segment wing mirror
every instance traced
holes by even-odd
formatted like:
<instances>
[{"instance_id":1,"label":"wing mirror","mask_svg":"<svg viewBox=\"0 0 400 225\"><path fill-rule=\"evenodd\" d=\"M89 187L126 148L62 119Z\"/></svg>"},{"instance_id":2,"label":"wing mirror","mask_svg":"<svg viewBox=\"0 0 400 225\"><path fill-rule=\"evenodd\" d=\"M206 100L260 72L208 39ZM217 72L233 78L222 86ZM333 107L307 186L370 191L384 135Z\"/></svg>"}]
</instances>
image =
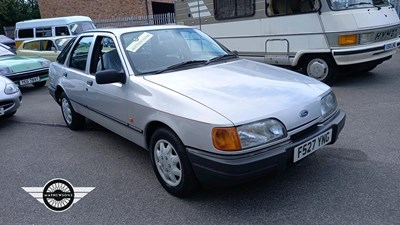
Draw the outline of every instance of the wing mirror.
<instances>
[{"instance_id":1,"label":"wing mirror","mask_svg":"<svg viewBox=\"0 0 400 225\"><path fill-rule=\"evenodd\" d=\"M115 83L119 82L125 84L126 82L126 77L125 73L121 71L117 71L113 69L108 69L110 70L105 70L97 72L96 73L95 75L96 81L99 84L106 84Z\"/></svg>"}]
</instances>

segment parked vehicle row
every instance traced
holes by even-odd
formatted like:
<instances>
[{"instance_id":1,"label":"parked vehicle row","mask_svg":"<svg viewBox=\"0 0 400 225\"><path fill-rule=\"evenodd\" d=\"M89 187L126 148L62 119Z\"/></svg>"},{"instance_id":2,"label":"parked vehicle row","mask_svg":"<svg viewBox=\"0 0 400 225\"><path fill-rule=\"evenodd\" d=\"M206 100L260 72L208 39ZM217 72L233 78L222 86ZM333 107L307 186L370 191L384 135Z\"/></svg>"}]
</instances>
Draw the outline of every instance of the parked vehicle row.
<instances>
[{"instance_id":1,"label":"parked vehicle row","mask_svg":"<svg viewBox=\"0 0 400 225\"><path fill-rule=\"evenodd\" d=\"M20 86L25 85L32 84L37 87L44 86L48 78L48 69L50 64L49 60L42 58L34 58L18 56L16 55L6 48L0 45L0 75L4 76L10 79L16 84Z\"/></svg>"},{"instance_id":2,"label":"parked vehicle row","mask_svg":"<svg viewBox=\"0 0 400 225\"><path fill-rule=\"evenodd\" d=\"M239 183L259 176L271 170L283 170L288 163L296 163L326 145L335 143L345 123L345 113L337 107L336 98L330 87L316 80L297 73L265 64L239 58L226 48L199 30L191 27L174 25L109 29L99 29L82 33L70 41L49 69L50 82L48 87L51 95L60 106L64 121L71 130L83 129L86 117L148 150L155 174L163 187L170 193L180 197L189 195L201 185L210 186Z\"/></svg>"}]
</instances>

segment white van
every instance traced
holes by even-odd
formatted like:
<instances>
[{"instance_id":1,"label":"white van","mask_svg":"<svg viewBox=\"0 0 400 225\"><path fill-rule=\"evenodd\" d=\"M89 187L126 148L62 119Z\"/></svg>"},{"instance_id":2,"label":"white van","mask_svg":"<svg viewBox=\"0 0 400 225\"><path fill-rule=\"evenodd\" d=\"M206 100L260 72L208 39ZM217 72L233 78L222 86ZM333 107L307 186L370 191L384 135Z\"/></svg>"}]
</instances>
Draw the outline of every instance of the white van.
<instances>
[{"instance_id":1,"label":"white van","mask_svg":"<svg viewBox=\"0 0 400 225\"><path fill-rule=\"evenodd\" d=\"M337 74L341 71L367 71L371 70L384 61L389 59L396 51L399 44L400 24L398 15L394 7L386 0L182 0L175 3L177 23L192 26L196 26L230 49L237 50L242 57L266 63L300 69L306 74L326 83L332 82Z\"/></svg>"},{"instance_id":2,"label":"white van","mask_svg":"<svg viewBox=\"0 0 400 225\"><path fill-rule=\"evenodd\" d=\"M17 22L16 25L15 34L16 47L17 49L23 40L42 37L65 36L75 35L87 30L95 29L95 26L90 18L85 16L69 16L67 17L59 17L53 18L37 19L25 21Z\"/></svg>"}]
</instances>

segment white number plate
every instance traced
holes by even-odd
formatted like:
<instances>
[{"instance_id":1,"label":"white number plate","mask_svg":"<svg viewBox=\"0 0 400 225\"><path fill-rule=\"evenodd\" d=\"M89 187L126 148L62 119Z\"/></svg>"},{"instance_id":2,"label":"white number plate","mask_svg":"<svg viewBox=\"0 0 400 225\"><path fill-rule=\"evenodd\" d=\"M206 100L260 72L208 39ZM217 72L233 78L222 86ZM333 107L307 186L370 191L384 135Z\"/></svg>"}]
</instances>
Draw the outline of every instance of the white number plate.
<instances>
[{"instance_id":1,"label":"white number plate","mask_svg":"<svg viewBox=\"0 0 400 225\"><path fill-rule=\"evenodd\" d=\"M0 107L0 116L4 115L4 108L2 107Z\"/></svg>"},{"instance_id":2,"label":"white number plate","mask_svg":"<svg viewBox=\"0 0 400 225\"><path fill-rule=\"evenodd\" d=\"M397 47L397 42L392 42L394 43L385 44L384 46L384 50L387 51L393 49Z\"/></svg>"},{"instance_id":3,"label":"white number plate","mask_svg":"<svg viewBox=\"0 0 400 225\"><path fill-rule=\"evenodd\" d=\"M32 78L21 80L19 81L20 85L24 85L33 83L41 80L40 79L39 77L32 77Z\"/></svg>"},{"instance_id":4,"label":"white number plate","mask_svg":"<svg viewBox=\"0 0 400 225\"><path fill-rule=\"evenodd\" d=\"M294 160L292 161L296 162L302 159L311 154L320 148L328 144L332 139L332 129L330 129L322 134L298 146L294 148Z\"/></svg>"}]
</instances>

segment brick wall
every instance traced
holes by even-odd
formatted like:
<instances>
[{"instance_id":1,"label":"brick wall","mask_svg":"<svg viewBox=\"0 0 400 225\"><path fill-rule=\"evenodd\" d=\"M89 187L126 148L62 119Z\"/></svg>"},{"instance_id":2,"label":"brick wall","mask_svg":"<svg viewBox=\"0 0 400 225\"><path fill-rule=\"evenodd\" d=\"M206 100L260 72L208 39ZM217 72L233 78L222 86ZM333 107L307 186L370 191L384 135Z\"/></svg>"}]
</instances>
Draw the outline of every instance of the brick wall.
<instances>
[{"instance_id":1,"label":"brick wall","mask_svg":"<svg viewBox=\"0 0 400 225\"><path fill-rule=\"evenodd\" d=\"M78 15L87 16L93 19L104 19L124 17L131 16L146 16L146 0L76 0L38 0L41 16L42 18L46 18ZM174 0L155 0L155 2L174 3ZM152 14L151 1L153 0L148 0L149 14Z\"/></svg>"}]
</instances>

